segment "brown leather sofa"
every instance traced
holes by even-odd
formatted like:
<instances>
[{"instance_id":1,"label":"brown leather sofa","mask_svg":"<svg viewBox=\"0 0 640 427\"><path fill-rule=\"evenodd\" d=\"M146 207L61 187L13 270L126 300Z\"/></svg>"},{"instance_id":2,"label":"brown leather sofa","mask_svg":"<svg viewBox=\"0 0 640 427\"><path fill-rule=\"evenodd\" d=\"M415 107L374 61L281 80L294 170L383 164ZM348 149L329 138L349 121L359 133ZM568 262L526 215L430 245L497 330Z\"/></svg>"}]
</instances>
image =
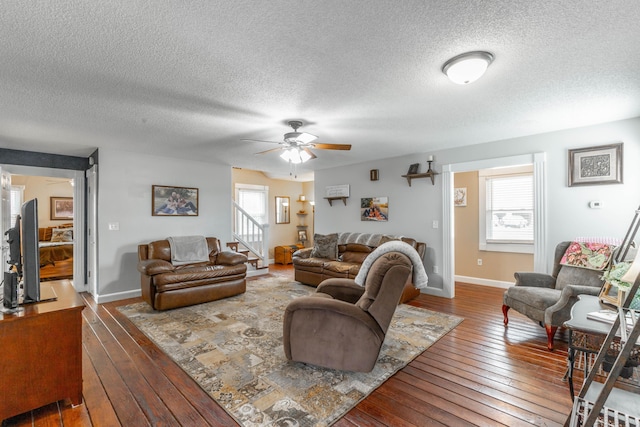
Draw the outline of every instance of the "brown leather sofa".
<instances>
[{"instance_id":1,"label":"brown leather sofa","mask_svg":"<svg viewBox=\"0 0 640 427\"><path fill-rule=\"evenodd\" d=\"M139 261L137 267L141 275L141 282L142 298L156 310L164 310L216 300L240 294L246 292L246 265L247 257L240 253L221 250L220 241L214 237L206 237L209 253L209 261L175 266L171 262L171 249L168 240L160 240L138 246L138 253Z\"/></svg>"},{"instance_id":2,"label":"brown leather sofa","mask_svg":"<svg viewBox=\"0 0 640 427\"><path fill-rule=\"evenodd\" d=\"M370 372L375 366L390 323L403 291L404 284L409 280L412 270L411 260L404 254L397 252L388 252L375 260L369 270L363 286L357 285L352 279L336 278L328 279L318 286L315 294L294 299L286 308L283 325L283 344L285 355L288 360L312 364L333 369L362 372Z\"/></svg>"},{"instance_id":3,"label":"brown leather sofa","mask_svg":"<svg viewBox=\"0 0 640 427\"><path fill-rule=\"evenodd\" d=\"M337 259L320 258L311 256L313 248L306 248L295 251L292 257L294 269L294 277L296 281L316 287L325 280L331 278L342 278L355 279L365 258L381 244L390 240L401 240L409 244L418 252L420 259L423 259L426 249L426 244L407 237L397 238L380 234L350 233L338 233L338 254ZM420 292L409 279L406 285L401 300L402 304L418 296Z\"/></svg>"}]
</instances>

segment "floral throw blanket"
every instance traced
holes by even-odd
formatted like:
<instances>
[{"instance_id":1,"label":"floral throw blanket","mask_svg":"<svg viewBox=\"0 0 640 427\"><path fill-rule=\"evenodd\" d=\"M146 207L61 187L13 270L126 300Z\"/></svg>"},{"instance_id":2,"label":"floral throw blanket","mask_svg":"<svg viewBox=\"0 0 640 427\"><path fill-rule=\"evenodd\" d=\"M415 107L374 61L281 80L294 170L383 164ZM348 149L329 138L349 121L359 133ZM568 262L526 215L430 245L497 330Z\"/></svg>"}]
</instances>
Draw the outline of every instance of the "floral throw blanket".
<instances>
[{"instance_id":1,"label":"floral throw blanket","mask_svg":"<svg viewBox=\"0 0 640 427\"><path fill-rule=\"evenodd\" d=\"M615 246L601 243L583 242L572 242L561 259L560 264L584 268L596 270L604 270L608 265L612 255Z\"/></svg>"}]
</instances>

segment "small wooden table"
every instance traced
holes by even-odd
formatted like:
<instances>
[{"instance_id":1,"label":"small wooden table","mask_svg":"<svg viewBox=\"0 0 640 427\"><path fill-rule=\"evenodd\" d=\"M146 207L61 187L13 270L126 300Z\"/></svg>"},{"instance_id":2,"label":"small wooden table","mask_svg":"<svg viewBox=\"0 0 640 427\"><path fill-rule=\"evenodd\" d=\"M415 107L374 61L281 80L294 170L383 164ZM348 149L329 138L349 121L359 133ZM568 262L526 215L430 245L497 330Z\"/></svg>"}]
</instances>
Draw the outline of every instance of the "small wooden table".
<instances>
[{"instance_id":1,"label":"small wooden table","mask_svg":"<svg viewBox=\"0 0 640 427\"><path fill-rule=\"evenodd\" d=\"M51 287L58 298L53 301L37 303L19 306L23 309L14 314L0 313L0 389L2 393L0 400L0 421L8 418L68 397L74 405L82 404L82 320L81 313L84 307L84 303L68 280L41 283L41 288Z\"/></svg>"}]
</instances>

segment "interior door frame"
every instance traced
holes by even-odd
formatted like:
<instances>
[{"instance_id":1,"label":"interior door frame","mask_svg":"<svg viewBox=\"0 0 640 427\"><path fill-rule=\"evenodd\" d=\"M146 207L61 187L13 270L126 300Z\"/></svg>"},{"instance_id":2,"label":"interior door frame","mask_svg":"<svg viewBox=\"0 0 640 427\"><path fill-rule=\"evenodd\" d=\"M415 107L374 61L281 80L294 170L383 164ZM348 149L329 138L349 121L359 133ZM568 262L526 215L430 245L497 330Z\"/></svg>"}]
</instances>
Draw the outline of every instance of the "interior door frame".
<instances>
[{"instance_id":1,"label":"interior door frame","mask_svg":"<svg viewBox=\"0 0 640 427\"><path fill-rule=\"evenodd\" d=\"M543 273L547 271L547 247L546 182L546 154L542 152L514 156L443 165L442 175L443 189L443 281L442 296L450 298L455 297L455 252L454 223L454 173L459 172L465 172L477 170L528 164L533 164L534 190L534 272Z\"/></svg>"},{"instance_id":2,"label":"interior door frame","mask_svg":"<svg viewBox=\"0 0 640 427\"><path fill-rule=\"evenodd\" d=\"M7 171L11 174L52 177L74 179L74 215L73 224L75 236L79 236L81 238L74 238L74 265L73 284L75 289L79 292L83 292L87 290L86 276L86 263L87 263L85 247L86 238L85 223L86 214L85 203L85 175L84 171L19 165L5 164L1 166L3 171ZM5 202L3 199L2 203L4 208ZM44 205L38 209L45 209ZM3 228L2 233L6 232Z\"/></svg>"}]
</instances>

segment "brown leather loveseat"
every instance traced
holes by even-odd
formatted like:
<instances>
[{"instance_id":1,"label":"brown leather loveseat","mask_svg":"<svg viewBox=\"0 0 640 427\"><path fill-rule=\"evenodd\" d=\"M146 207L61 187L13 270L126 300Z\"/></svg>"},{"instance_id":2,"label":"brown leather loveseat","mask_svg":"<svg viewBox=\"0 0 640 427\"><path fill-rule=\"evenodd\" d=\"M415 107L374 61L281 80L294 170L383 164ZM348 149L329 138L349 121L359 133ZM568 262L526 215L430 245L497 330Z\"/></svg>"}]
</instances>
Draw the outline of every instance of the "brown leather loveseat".
<instances>
[{"instance_id":1,"label":"brown leather loveseat","mask_svg":"<svg viewBox=\"0 0 640 427\"><path fill-rule=\"evenodd\" d=\"M163 310L202 303L220 299L240 294L246 292L246 264L247 258L244 254L228 251L222 251L219 240L214 237L206 237L209 254L209 261L174 266L171 262L171 248L168 240L160 240L138 246L138 270L141 274L141 282L142 298L156 310Z\"/></svg>"},{"instance_id":2,"label":"brown leather loveseat","mask_svg":"<svg viewBox=\"0 0 640 427\"><path fill-rule=\"evenodd\" d=\"M426 249L426 244L407 237L396 237L379 234L355 233L344 232L325 235L314 235L314 248L306 248L295 251L292 257L294 269L294 276L295 280L308 285L317 286L326 279L333 278L342 278L355 279L365 258L380 245L391 240L401 240L412 246L418 252L419 258L423 259ZM324 240L335 240L337 235L337 252L332 250L329 256L325 253L315 256L318 252L318 241L322 244ZM421 293L409 280L405 288L400 302L405 302L414 298Z\"/></svg>"}]
</instances>

